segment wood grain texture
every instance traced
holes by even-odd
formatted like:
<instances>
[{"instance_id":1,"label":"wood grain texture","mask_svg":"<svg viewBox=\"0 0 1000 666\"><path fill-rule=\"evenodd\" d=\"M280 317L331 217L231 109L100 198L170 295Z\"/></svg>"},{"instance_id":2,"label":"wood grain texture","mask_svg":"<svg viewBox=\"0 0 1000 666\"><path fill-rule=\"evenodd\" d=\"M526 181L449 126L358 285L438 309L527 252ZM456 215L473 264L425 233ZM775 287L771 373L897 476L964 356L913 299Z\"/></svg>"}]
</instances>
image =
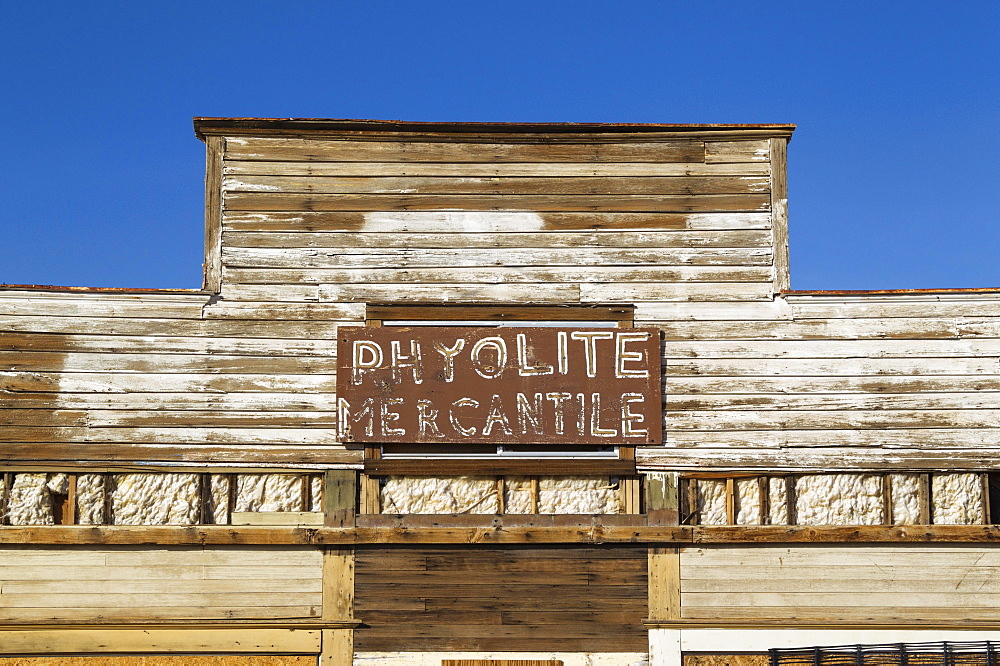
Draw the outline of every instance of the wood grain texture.
<instances>
[{"instance_id":1,"label":"wood grain texture","mask_svg":"<svg viewBox=\"0 0 1000 666\"><path fill-rule=\"evenodd\" d=\"M318 617L321 607L321 559L318 551L272 548L236 550L222 549L117 547L83 551L7 547L0 550L0 564L5 568L0 622L14 624L28 622L86 621L95 622L166 619L214 619L249 618L270 619L304 617ZM84 560L92 567L92 577L75 579L70 585L62 577L63 568L77 565ZM176 579L168 579L150 572L161 566L181 567L187 575ZM19 569L31 564L44 565L49 576L46 580L36 575L18 576ZM253 563L253 573L241 576L240 565ZM117 571L123 565L128 572ZM211 565L212 577L207 576Z\"/></svg>"},{"instance_id":2,"label":"wood grain texture","mask_svg":"<svg viewBox=\"0 0 1000 666\"><path fill-rule=\"evenodd\" d=\"M357 612L368 626L355 632L358 651L409 650L514 650L554 650L598 652L642 651L647 637L641 621L646 611L646 552L612 548L592 549L526 549L360 550L357 557ZM617 580L601 580L600 575L605 572L620 574Z\"/></svg>"}]
</instances>

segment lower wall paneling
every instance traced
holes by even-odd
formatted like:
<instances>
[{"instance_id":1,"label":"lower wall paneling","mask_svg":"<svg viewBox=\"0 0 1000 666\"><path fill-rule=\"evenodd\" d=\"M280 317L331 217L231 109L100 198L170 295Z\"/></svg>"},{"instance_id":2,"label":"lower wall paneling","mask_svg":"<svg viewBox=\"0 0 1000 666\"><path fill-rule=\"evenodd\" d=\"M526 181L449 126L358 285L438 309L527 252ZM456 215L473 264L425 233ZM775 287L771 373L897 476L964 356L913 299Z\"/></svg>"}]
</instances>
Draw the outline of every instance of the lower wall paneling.
<instances>
[{"instance_id":1,"label":"lower wall paneling","mask_svg":"<svg viewBox=\"0 0 1000 666\"><path fill-rule=\"evenodd\" d=\"M623 548L519 548L361 549L356 554L355 614L365 625L355 632L356 651L554 651L577 652L646 652L647 636L642 620L647 617L647 551Z\"/></svg>"},{"instance_id":2,"label":"lower wall paneling","mask_svg":"<svg viewBox=\"0 0 1000 666\"><path fill-rule=\"evenodd\" d=\"M67 622L71 623L144 622L159 620L217 620L242 619L273 620L319 618L322 604L322 555L318 549L287 547L169 547L165 546L37 547L6 546L0 549L0 624Z\"/></svg>"}]
</instances>

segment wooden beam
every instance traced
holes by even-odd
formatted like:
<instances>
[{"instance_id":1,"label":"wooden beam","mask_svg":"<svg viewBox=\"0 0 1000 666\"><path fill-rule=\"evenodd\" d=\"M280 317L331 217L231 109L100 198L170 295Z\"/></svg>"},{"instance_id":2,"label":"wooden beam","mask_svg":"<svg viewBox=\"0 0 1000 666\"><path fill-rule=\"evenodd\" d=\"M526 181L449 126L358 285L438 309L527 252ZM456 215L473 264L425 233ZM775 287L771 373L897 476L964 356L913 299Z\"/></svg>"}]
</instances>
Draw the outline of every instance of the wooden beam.
<instances>
[{"instance_id":1,"label":"wooden beam","mask_svg":"<svg viewBox=\"0 0 1000 666\"><path fill-rule=\"evenodd\" d=\"M221 290L222 261L221 255L222 215L222 179L225 139L220 136L206 137L205 217L205 229L203 279L203 290L217 292Z\"/></svg>"},{"instance_id":2,"label":"wooden beam","mask_svg":"<svg viewBox=\"0 0 1000 666\"><path fill-rule=\"evenodd\" d=\"M770 138L771 188L771 202L773 241L774 288L776 293L790 289L790 273L788 227L787 156L787 138Z\"/></svg>"},{"instance_id":3,"label":"wooden beam","mask_svg":"<svg viewBox=\"0 0 1000 666\"><path fill-rule=\"evenodd\" d=\"M356 514L355 509L357 501L357 473L353 470L328 470L324 475L323 500L323 511L325 518L324 524L329 527L348 527L354 524Z\"/></svg>"},{"instance_id":4,"label":"wooden beam","mask_svg":"<svg viewBox=\"0 0 1000 666\"><path fill-rule=\"evenodd\" d=\"M881 483L883 514L882 525L892 525L894 521L893 511L892 488L891 479L889 474L881 474Z\"/></svg>"},{"instance_id":5,"label":"wooden beam","mask_svg":"<svg viewBox=\"0 0 1000 666\"><path fill-rule=\"evenodd\" d=\"M930 475L926 473L918 475L918 494L919 516L919 524L924 525L930 525L932 521L931 501L932 503Z\"/></svg>"},{"instance_id":6,"label":"wooden beam","mask_svg":"<svg viewBox=\"0 0 1000 666\"><path fill-rule=\"evenodd\" d=\"M763 475L757 478L758 484L758 498L760 510L759 525L770 525L770 481L769 477Z\"/></svg>"},{"instance_id":7,"label":"wooden beam","mask_svg":"<svg viewBox=\"0 0 1000 666\"><path fill-rule=\"evenodd\" d=\"M648 473L644 477L646 512L648 523L652 525L679 525L680 509L679 504L678 477L676 473L664 472L666 473Z\"/></svg>"},{"instance_id":8,"label":"wooden beam","mask_svg":"<svg viewBox=\"0 0 1000 666\"><path fill-rule=\"evenodd\" d=\"M510 520L492 515L476 517L459 516L455 519L481 518L478 524L447 526L449 516L416 516L413 521L393 516L369 516L384 519L384 525L368 525L351 528L272 526L195 526L191 527L129 526L22 526L0 528L0 544L79 545L314 545L449 544L590 544L621 543L671 545L773 543L1000 543L1000 525L839 526L673 526L647 525L636 516L532 516L530 520ZM633 519L634 524L618 523L603 519Z\"/></svg>"},{"instance_id":9,"label":"wooden beam","mask_svg":"<svg viewBox=\"0 0 1000 666\"><path fill-rule=\"evenodd\" d=\"M353 629L328 629L322 631L322 640L319 666L351 666L354 662Z\"/></svg>"},{"instance_id":10,"label":"wooden beam","mask_svg":"<svg viewBox=\"0 0 1000 666\"><path fill-rule=\"evenodd\" d=\"M635 461L614 459L594 460L579 459L575 460L546 460L542 462L537 460L499 459L458 459L451 460L431 459L424 460L390 459L367 459L364 464L365 473L372 476L406 475L411 476L436 476L459 475L464 476L529 475L538 473L543 466L546 475L593 475L630 476L636 473Z\"/></svg>"},{"instance_id":11,"label":"wooden beam","mask_svg":"<svg viewBox=\"0 0 1000 666\"><path fill-rule=\"evenodd\" d=\"M538 477L531 477L530 482L530 514L539 514L539 481Z\"/></svg>"},{"instance_id":12,"label":"wooden beam","mask_svg":"<svg viewBox=\"0 0 1000 666\"><path fill-rule=\"evenodd\" d=\"M725 480L725 499L726 519L727 525L735 525L737 513L736 508L736 496L735 481L732 477Z\"/></svg>"},{"instance_id":13,"label":"wooden beam","mask_svg":"<svg viewBox=\"0 0 1000 666\"><path fill-rule=\"evenodd\" d=\"M369 304L366 311L366 319L385 321L566 321L610 321L619 322L633 318L634 306L628 305L600 306L578 305L555 306L515 305L481 306L477 305L387 305Z\"/></svg>"},{"instance_id":14,"label":"wooden beam","mask_svg":"<svg viewBox=\"0 0 1000 666\"><path fill-rule=\"evenodd\" d=\"M649 550L648 557L648 610L650 618L660 620L681 618L681 582L679 549L675 547L654 547Z\"/></svg>"},{"instance_id":15,"label":"wooden beam","mask_svg":"<svg viewBox=\"0 0 1000 666\"><path fill-rule=\"evenodd\" d=\"M316 654L320 652L320 629L259 628L244 628L237 626L211 628L60 628L0 630L0 654L105 653L159 653L180 652L189 653L208 652Z\"/></svg>"}]
</instances>

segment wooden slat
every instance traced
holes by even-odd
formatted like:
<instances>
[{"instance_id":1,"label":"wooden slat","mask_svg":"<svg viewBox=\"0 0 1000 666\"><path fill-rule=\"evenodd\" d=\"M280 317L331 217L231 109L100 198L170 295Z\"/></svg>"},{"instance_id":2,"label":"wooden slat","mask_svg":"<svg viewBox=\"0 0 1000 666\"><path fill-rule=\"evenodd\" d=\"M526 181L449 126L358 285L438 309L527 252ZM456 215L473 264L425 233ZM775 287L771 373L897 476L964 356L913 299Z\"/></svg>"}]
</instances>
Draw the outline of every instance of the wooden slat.
<instances>
[{"instance_id":1,"label":"wooden slat","mask_svg":"<svg viewBox=\"0 0 1000 666\"><path fill-rule=\"evenodd\" d=\"M659 142L567 144L550 142L545 144L434 142L323 140L288 138L238 138L227 139L226 159L237 160L351 162L367 161L386 162L504 163L513 162L704 162L704 141L679 139Z\"/></svg>"},{"instance_id":2,"label":"wooden slat","mask_svg":"<svg viewBox=\"0 0 1000 666\"><path fill-rule=\"evenodd\" d=\"M678 548L650 548L648 556L648 583L649 591L648 595L649 619L666 620L680 617L681 607L681 563Z\"/></svg>"},{"instance_id":3,"label":"wooden slat","mask_svg":"<svg viewBox=\"0 0 1000 666\"><path fill-rule=\"evenodd\" d=\"M703 213L643 213L504 211L414 211L340 212L303 211L292 212L246 213L231 211L224 212L223 223L225 232L271 233L276 232L320 232L415 233L471 232L492 233L576 231L683 230L765 230L771 228L771 215L766 212L735 213L731 212Z\"/></svg>"},{"instance_id":4,"label":"wooden slat","mask_svg":"<svg viewBox=\"0 0 1000 666\"><path fill-rule=\"evenodd\" d=\"M205 220L205 258L203 266L203 290L218 292L221 286L222 182L223 180L224 139L220 137L206 137Z\"/></svg>"},{"instance_id":5,"label":"wooden slat","mask_svg":"<svg viewBox=\"0 0 1000 666\"><path fill-rule=\"evenodd\" d=\"M129 653L213 652L268 653L319 653L321 631L306 629L253 628L225 627L221 628L154 628L132 629L110 628L52 628L40 630L4 630L0 644L0 653L18 655L28 654L77 653L81 654L106 652Z\"/></svg>"},{"instance_id":6,"label":"wooden slat","mask_svg":"<svg viewBox=\"0 0 1000 666\"><path fill-rule=\"evenodd\" d=\"M482 211L503 211L512 209L545 212L592 211L681 213L686 212L761 212L770 210L770 194L656 195L488 195L296 194L236 192L224 194L224 206L227 211L277 212L306 210L313 211L434 211L444 209Z\"/></svg>"},{"instance_id":7,"label":"wooden slat","mask_svg":"<svg viewBox=\"0 0 1000 666\"><path fill-rule=\"evenodd\" d=\"M772 167L771 208L773 217L774 279L774 288L776 293L791 288L788 231L787 155L788 138L771 138L769 142L769 159Z\"/></svg>"},{"instance_id":8,"label":"wooden slat","mask_svg":"<svg viewBox=\"0 0 1000 666\"><path fill-rule=\"evenodd\" d=\"M757 140L705 141L705 162L709 164L724 163L753 162L767 162L770 157L769 139L759 139Z\"/></svg>"},{"instance_id":9,"label":"wooden slat","mask_svg":"<svg viewBox=\"0 0 1000 666\"><path fill-rule=\"evenodd\" d=\"M697 195L762 193L770 191L770 178L763 176L683 176L661 177L488 177L407 177L317 176L242 175L225 177L222 186L224 192L267 192L291 194L403 194L407 195L438 194L537 195L567 194L582 195Z\"/></svg>"},{"instance_id":10,"label":"wooden slat","mask_svg":"<svg viewBox=\"0 0 1000 666\"><path fill-rule=\"evenodd\" d=\"M227 176L394 176L454 176L474 178L540 176L549 178L598 176L611 177L697 176L766 176L770 174L770 166L766 163L717 164L704 164L700 162L609 162L605 163L587 162L559 162L478 164L474 162L444 163L428 162L247 162L230 159L226 161L223 173Z\"/></svg>"},{"instance_id":11,"label":"wooden slat","mask_svg":"<svg viewBox=\"0 0 1000 666\"><path fill-rule=\"evenodd\" d=\"M686 231L631 231L609 230L583 231L525 231L503 230L499 232L450 230L446 232L413 231L409 232L361 233L346 231L299 232L225 232L224 237L227 247L264 248L318 248L329 247L352 248L495 248L620 247L624 248L647 247L686 247L690 248L713 247L769 247L772 243L769 230Z\"/></svg>"}]
</instances>

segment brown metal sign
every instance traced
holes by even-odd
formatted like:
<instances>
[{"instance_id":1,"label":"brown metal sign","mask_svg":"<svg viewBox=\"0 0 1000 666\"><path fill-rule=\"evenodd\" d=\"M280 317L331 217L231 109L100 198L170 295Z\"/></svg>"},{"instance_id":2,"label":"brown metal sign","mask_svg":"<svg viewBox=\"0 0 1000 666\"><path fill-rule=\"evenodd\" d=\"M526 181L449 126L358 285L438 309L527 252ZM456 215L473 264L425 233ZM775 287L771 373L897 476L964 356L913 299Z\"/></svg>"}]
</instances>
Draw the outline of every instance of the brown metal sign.
<instances>
[{"instance_id":1,"label":"brown metal sign","mask_svg":"<svg viewBox=\"0 0 1000 666\"><path fill-rule=\"evenodd\" d=\"M546 327L476 328L448 326L444 327L340 327L338 335L338 428L341 441L384 443L476 443L645 445L662 443L660 379L659 329L652 329Z\"/></svg>"}]
</instances>

